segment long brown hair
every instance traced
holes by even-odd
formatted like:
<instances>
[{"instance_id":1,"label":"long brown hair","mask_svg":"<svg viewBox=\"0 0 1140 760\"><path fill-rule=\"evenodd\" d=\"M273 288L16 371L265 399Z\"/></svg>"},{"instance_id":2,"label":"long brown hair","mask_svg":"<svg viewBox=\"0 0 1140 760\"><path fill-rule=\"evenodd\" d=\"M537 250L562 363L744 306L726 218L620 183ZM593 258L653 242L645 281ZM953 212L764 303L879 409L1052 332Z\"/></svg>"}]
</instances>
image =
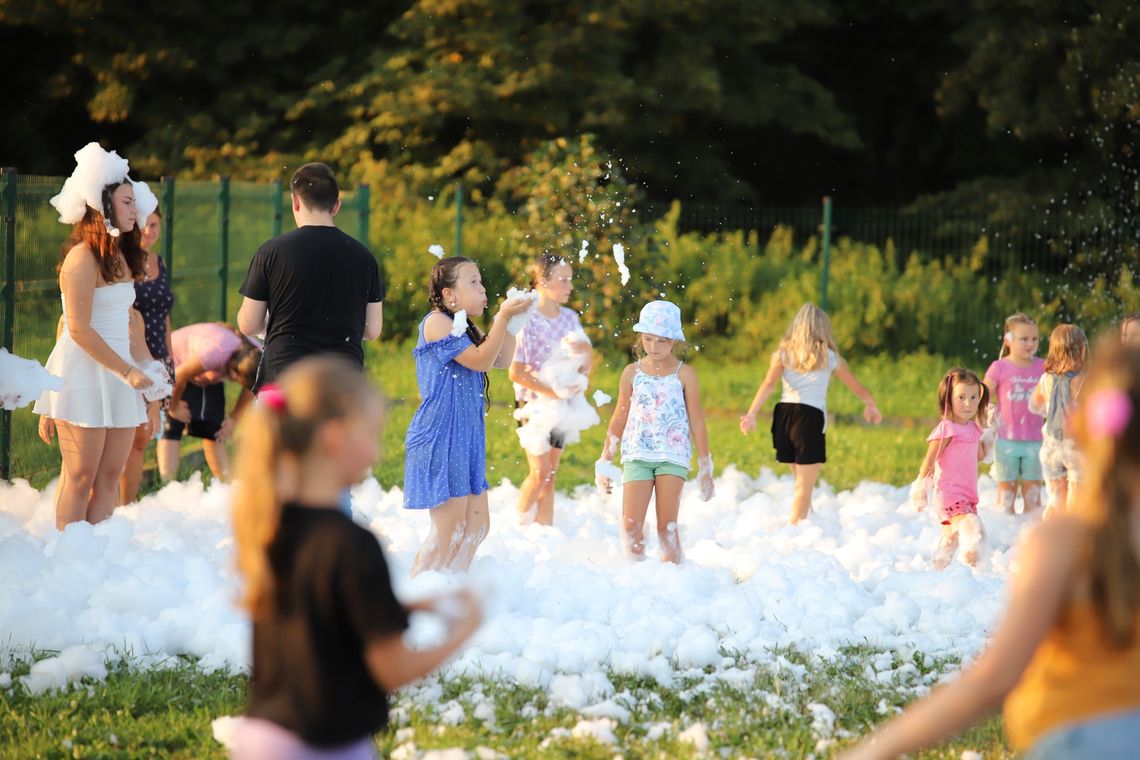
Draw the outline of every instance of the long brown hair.
<instances>
[{"instance_id":1,"label":"long brown hair","mask_svg":"<svg viewBox=\"0 0 1140 760\"><path fill-rule=\"evenodd\" d=\"M1044 367L1045 372L1054 374L1081 373L1085 368L1087 360L1088 346L1086 335L1080 327L1070 324L1061 324L1054 328L1050 335L1048 352Z\"/></svg>"},{"instance_id":2,"label":"long brown hair","mask_svg":"<svg viewBox=\"0 0 1140 760\"><path fill-rule=\"evenodd\" d=\"M118 238L111 237L104 220L110 218L113 194L118 187L126 182L106 186L102 192L103 214L87 206L83 218L74 225L71 233L63 245L57 270L61 269L68 253L77 245L86 242L97 259L101 278L104 282L111 283L118 281L123 275L121 262L116 254L122 252L132 279L140 280L145 278L147 253L141 246L141 230L137 222L130 232L121 232Z\"/></svg>"},{"instance_id":3,"label":"long brown hair","mask_svg":"<svg viewBox=\"0 0 1140 760\"><path fill-rule=\"evenodd\" d=\"M291 366L280 378L277 385L285 401L284 408L279 410L259 401L243 415L235 473L233 516L237 566L244 583L240 603L256 619L273 610L276 581L269 558L269 548L275 538L280 521L282 498L278 491L282 465L288 459L300 460L309 454L317 432L330 420L347 417L378 395L361 372L344 359L323 356L304 359Z\"/></svg>"},{"instance_id":4,"label":"long brown hair","mask_svg":"<svg viewBox=\"0 0 1140 760\"><path fill-rule=\"evenodd\" d=\"M1140 607L1140 563L1135 544L1135 518L1137 494L1140 486L1140 349L1121 346L1116 340L1098 346L1088 380L1082 390L1082 401L1072 419L1073 431L1084 458L1084 470L1076 501L1076 513L1088 521L1090 528L1086 559L1091 582L1092 600L1112 643L1123 647L1133 640ZM1106 406L1115 406L1115 414L1107 414ZM1114 405L1104 405L1100 401L1113 401Z\"/></svg>"}]
</instances>

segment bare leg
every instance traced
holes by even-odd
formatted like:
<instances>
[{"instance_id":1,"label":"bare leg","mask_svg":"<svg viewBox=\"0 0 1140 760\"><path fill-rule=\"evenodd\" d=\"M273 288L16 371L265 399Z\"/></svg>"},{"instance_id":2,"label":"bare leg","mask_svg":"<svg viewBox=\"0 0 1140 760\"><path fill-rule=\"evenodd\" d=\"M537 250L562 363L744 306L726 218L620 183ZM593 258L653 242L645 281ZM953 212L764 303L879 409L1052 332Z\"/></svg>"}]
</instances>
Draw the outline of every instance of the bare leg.
<instances>
[{"instance_id":1,"label":"bare leg","mask_svg":"<svg viewBox=\"0 0 1140 760\"><path fill-rule=\"evenodd\" d=\"M203 438L203 451L208 467L215 478L223 482L230 482L230 475L228 453L225 444Z\"/></svg>"},{"instance_id":2,"label":"bare leg","mask_svg":"<svg viewBox=\"0 0 1140 760\"><path fill-rule=\"evenodd\" d=\"M145 426L141 424L135 431L134 439L119 482L119 505L126 505L136 500L141 481L144 462L145 450L150 439Z\"/></svg>"},{"instance_id":3,"label":"bare leg","mask_svg":"<svg viewBox=\"0 0 1140 760\"><path fill-rule=\"evenodd\" d=\"M452 498L429 511L432 523L431 528L414 561L412 571L413 577L422 571L441 569L448 566L462 540L465 527L468 496Z\"/></svg>"},{"instance_id":4,"label":"bare leg","mask_svg":"<svg viewBox=\"0 0 1140 760\"><path fill-rule=\"evenodd\" d=\"M681 491L685 482L684 478L673 475L658 475L655 481L655 505L657 528L659 540L659 556L662 561L677 564L683 561L683 552L678 521Z\"/></svg>"},{"instance_id":5,"label":"bare leg","mask_svg":"<svg viewBox=\"0 0 1140 760\"><path fill-rule=\"evenodd\" d=\"M111 428L106 431L105 440L85 518L94 525L110 517L118 501L119 481L135 435L135 428Z\"/></svg>"},{"instance_id":6,"label":"bare leg","mask_svg":"<svg viewBox=\"0 0 1140 760\"><path fill-rule=\"evenodd\" d=\"M963 515L957 519L955 527L961 538L962 561L972 567L976 566L983 546L985 535L983 524L977 514Z\"/></svg>"},{"instance_id":7,"label":"bare leg","mask_svg":"<svg viewBox=\"0 0 1140 760\"><path fill-rule=\"evenodd\" d=\"M180 463L180 440L160 439L157 443L157 456L160 476L165 482L177 477Z\"/></svg>"},{"instance_id":8,"label":"bare leg","mask_svg":"<svg viewBox=\"0 0 1140 760\"><path fill-rule=\"evenodd\" d=\"M1007 514L1015 514L1015 501L1017 489L1017 481L1002 481L998 483L998 500L999 504Z\"/></svg>"},{"instance_id":9,"label":"bare leg","mask_svg":"<svg viewBox=\"0 0 1140 760\"><path fill-rule=\"evenodd\" d=\"M794 525L807 517L811 509L812 494L814 486L822 467L822 463L806 465L798 465L794 466L795 484L795 490L792 507L792 512L789 522Z\"/></svg>"},{"instance_id":10,"label":"bare leg","mask_svg":"<svg viewBox=\"0 0 1140 760\"><path fill-rule=\"evenodd\" d=\"M654 488L654 480L626 482L623 487L622 518L622 546L626 555L636 558L642 558L645 552L644 535L644 523L650 498Z\"/></svg>"},{"instance_id":11,"label":"bare leg","mask_svg":"<svg viewBox=\"0 0 1140 760\"><path fill-rule=\"evenodd\" d=\"M537 518L540 496L543 486L550 477L550 466L547 454L535 455L527 452L527 459L529 467L529 473L520 486L520 492L518 506L520 523L528 523Z\"/></svg>"},{"instance_id":12,"label":"bare leg","mask_svg":"<svg viewBox=\"0 0 1140 760\"><path fill-rule=\"evenodd\" d=\"M542 485L538 495L538 509L535 521L543 525L553 525L553 518L555 483L559 463L563 449L553 448L546 454L549 467L549 472Z\"/></svg>"},{"instance_id":13,"label":"bare leg","mask_svg":"<svg viewBox=\"0 0 1140 760\"><path fill-rule=\"evenodd\" d=\"M939 570L944 569L949 565L958 547L959 537L957 529L953 526L944 526L941 527L940 537L934 553L932 563L935 569Z\"/></svg>"},{"instance_id":14,"label":"bare leg","mask_svg":"<svg viewBox=\"0 0 1140 760\"><path fill-rule=\"evenodd\" d=\"M468 569L479 546L485 539L489 532L489 516L488 491L480 494L466 497L466 514L463 534L459 544L448 566L452 569L463 571Z\"/></svg>"},{"instance_id":15,"label":"bare leg","mask_svg":"<svg viewBox=\"0 0 1140 760\"><path fill-rule=\"evenodd\" d=\"M1024 506L1022 512L1029 513L1041 509L1041 481L1022 481L1021 485L1021 489Z\"/></svg>"},{"instance_id":16,"label":"bare leg","mask_svg":"<svg viewBox=\"0 0 1140 760\"><path fill-rule=\"evenodd\" d=\"M56 527L61 530L68 524L87 519L88 509L108 432L107 428L83 428L61 420L56 420L57 433L62 459L61 475L56 498Z\"/></svg>"}]
</instances>

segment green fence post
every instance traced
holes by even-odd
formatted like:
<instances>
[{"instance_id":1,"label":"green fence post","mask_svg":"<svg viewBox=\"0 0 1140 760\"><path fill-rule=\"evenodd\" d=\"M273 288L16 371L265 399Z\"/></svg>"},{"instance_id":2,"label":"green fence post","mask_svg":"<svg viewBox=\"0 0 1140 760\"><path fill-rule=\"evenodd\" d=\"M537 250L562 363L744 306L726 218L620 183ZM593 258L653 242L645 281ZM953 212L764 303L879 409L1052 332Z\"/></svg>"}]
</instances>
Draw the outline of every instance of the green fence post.
<instances>
[{"instance_id":1,"label":"green fence post","mask_svg":"<svg viewBox=\"0 0 1140 760\"><path fill-rule=\"evenodd\" d=\"M359 232L358 239L367 247L369 243L370 190L369 186L364 183L359 183L357 190L357 208L359 216Z\"/></svg>"},{"instance_id":2,"label":"green fence post","mask_svg":"<svg viewBox=\"0 0 1140 760\"><path fill-rule=\"evenodd\" d=\"M832 200L830 196L824 196L822 200L823 210L822 235L822 261L821 284L821 309L826 312L828 308L828 285L830 258L830 245L832 210Z\"/></svg>"},{"instance_id":3,"label":"green fence post","mask_svg":"<svg viewBox=\"0 0 1140 760\"><path fill-rule=\"evenodd\" d=\"M462 255L462 237L463 215L463 186L461 182L456 182L456 218L455 241L455 248L454 255L458 256Z\"/></svg>"},{"instance_id":4,"label":"green fence post","mask_svg":"<svg viewBox=\"0 0 1140 760\"><path fill-rule=\"evenodd\" d=\"M0 206L5 230L4 263L4 286L0 294L3 307L4 325L2 338L4 347L14 350L14 325L16 288L15 283L16 186L17 180L17 173L15 168L0 168ZM8 481L11 476L11 411L0 409L0 481Z\"/></svg>"},{"instance_id":5,"label":"green fence post","mask_svg":"<svg viewBox=\"0 0 1140 760\"><path fill-rule=\"evenodd\" d=\"M168 282L172 276L173 268L173 253L175 202L175 177L166 175L162 180L162 209L164 226L163 239L163 256L165 260Z\"/></svg>"},{"instance_id":6,"label":"green fence post","mask_svg":"<svg viewBox=\"0 0 1140 760\"><path fill-rule=\"evenodd\" d=\"M220 256L221 260L219 273L221 293L220 304L220 320L226 322L228 317L227 301L228 293L229 244L228 237L230 201L230 180L227 176L220 179L219 195L220 229Z\"/></svg>"},{"instance_id":7,"label":"green fence post","mask_svg":"<svg viewBox=\"0 0 1140 760\"><path fill-rule=\"evenodd\" d=\"M282 230L283 210L283 195L282 184L279 179L272 184L273 200L272 206L273 212L273 237L277 237L281 235Z\"/></svg>"}]
</instances>

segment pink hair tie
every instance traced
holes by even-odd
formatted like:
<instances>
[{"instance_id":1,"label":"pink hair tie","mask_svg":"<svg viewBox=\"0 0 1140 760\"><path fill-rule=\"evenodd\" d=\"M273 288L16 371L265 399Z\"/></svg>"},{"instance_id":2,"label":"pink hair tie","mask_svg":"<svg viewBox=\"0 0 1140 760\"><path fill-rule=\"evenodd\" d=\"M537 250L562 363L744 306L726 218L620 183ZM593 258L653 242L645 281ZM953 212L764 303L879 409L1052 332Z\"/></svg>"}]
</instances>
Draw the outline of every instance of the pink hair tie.
<instances>
[{"instance_id":1,"label":"pink hair tie","mask_svg":"<svg viewBox=\"0 0 1140 760\"><path fill-rule=\"evenodd\" d=\"M284 393L278 385L274 384L265 384L259 391L257 395L258 402L272 409L279 414L286 412L286 399Z\"/></svg>"},{"instance_id":2,"label":"pink hair tie","mask_svg":"<svg viewBox=\"0 0 1140 760\"><path fill-rule=\"evenodd\" d=\"M1117 389L1102 389L1093 393L1086 403L1086 417L1089 430L1094 436L1115 438L1121 434L1127 426L1132 416L1133 408L1131 400L1127 394Z\"/></svg>"}]
</instances>

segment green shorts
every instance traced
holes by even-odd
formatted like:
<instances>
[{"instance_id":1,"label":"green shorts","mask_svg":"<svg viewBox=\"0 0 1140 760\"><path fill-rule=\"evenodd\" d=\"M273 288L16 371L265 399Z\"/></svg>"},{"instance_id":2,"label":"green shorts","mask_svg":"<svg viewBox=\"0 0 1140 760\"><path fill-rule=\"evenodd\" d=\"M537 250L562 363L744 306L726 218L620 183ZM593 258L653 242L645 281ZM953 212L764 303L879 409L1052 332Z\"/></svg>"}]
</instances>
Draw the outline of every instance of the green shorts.
<instances>
[{"instance_id":1,"label":"green shorts","mask_svg":"<svg viewBox=\"0 0 1140 760\"><path fill-rule=\"evenodd\" d=\"M688 468L670 462L650 462L638 460L623 462L623 484L638 481L653 481L657 475L674 475L687 481Z\"/></svg>"},{"instance_id":2,"label":"green shorts","mask_svg":"<svg viewBox=\"0 0 1140 760\"><path fill-rule=\"evenodd\" d=\"M996 442L993 465L990 471L991 477L997 482L1028 481L1041 481L1043 477L1040 456L1042 441L1021 441L998 438Z\"/></svg>"}]
</instances>

